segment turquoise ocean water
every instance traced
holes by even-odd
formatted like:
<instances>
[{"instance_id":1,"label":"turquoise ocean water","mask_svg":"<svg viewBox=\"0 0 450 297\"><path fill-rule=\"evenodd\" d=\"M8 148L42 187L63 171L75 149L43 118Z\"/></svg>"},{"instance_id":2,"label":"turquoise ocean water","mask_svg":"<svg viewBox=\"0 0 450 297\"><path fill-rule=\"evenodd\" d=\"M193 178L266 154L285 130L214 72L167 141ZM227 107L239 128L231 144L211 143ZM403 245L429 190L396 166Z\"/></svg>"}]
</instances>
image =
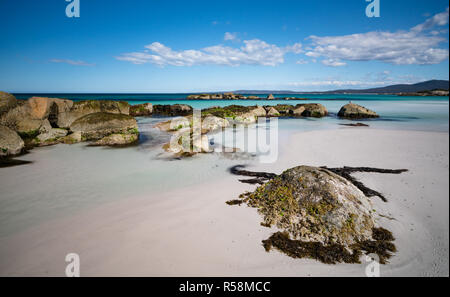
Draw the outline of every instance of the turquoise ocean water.
<instances>
[{"instance_id":1,"label":"turquoise ocean water","mask_svg":"<svg viewBox=\"0 0 450 297\"><path fill-rule=\"evenodd\" d=\"M374 128L391 129L400 129L449 132L449 97L423 97L365 94L303 94L275 95L275 98L290 97L306 98L310 100L304 101L266 100L184 100L190 94L178 94L15 94L18 99L27 99L33 96L38 96L64 98L77 101L82 100L119 100L126 101L132 104L146 103L161 104L188 104L195 108L200 109L215 106L223 106L235 104L247 106L256 105L266 105L289 104L295 105L301 103L322 103L329 111L331 116L320 120L310 119L280 119L280 127L290 130L311 130L335 128L337 124L348 122L337 118L336 115L341 107L351 101L376 111L382 117L372 120L367 120ZM264 99L268 94L256 94ZM142 124L146 124L147 120L141 120Z\"/></svg>"}]
</instances>

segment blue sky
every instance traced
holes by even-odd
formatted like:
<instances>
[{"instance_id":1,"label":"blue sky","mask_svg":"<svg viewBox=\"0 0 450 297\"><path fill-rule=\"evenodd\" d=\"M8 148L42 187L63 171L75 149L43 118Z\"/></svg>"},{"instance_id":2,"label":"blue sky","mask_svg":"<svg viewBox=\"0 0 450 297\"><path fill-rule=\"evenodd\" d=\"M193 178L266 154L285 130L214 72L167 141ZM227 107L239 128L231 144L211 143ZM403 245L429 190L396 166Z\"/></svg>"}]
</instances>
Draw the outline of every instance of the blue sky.
<instances>
[{"instance_id":1,"label":"blue sky","mask_svg":"<svg viewBox=\"0 0 450 297\"><path fill-rule=\"evenodd\" d=\"M449 64L448 55L448 1L436 0L420 1L380 0L380 18L368 18L365 13L368 4L365 0L295 1L226 1L108 0L80 0L80 18L67 18L65 11L69 3L64 0L0 0L0 32L2 39L0 50L0 90L16 92L120 92L124 93L222 91L242 89L272 90L276 89L304 91L373 87L397 83L413 83L430 79L448 79Z\"/></svg>"}]
</instances>

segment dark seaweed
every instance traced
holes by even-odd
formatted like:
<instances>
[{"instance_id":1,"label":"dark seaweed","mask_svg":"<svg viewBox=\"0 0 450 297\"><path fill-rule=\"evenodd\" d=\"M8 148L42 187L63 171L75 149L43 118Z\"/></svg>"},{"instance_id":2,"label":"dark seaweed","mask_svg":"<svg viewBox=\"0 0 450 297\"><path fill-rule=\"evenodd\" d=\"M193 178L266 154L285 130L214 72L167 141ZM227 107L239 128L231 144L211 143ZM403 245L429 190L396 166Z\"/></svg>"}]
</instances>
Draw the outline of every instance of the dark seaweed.
<instances>
[{"instance_id":1,"label":"dark seaweed","mask_svg":"<svg viewBox=\"0 0 450 297\"><path fill-rule=\"evenodd\" d=\"M352 176L351 175L352 173L359 172L383 173L386 174L400 174L409 170L405 169L383 169L367 167L349 167L345 166L341 168L329 168L325 166L320 167L326 169L348 180L364 193L368 197L372 197L377 196L387 203L387 200L384 195L377 191L369 188Z\"/></svg>"},{"instance_id":2,"label":"dark seaweed","mask_svg":"<svg viewBox=\"0 0 450 297\"><path fill-rule=\"evenodd\" d=\"M307 242L296 240L292 240L287 232L277 232L267 239L262 241L264 248L268 253L273 247L289 256L293 258L309 258L314 259L326 264L347 263L361 263L359 259L363 253L368 254L377 254L379 258L380 264L388 264L387 260L391 258L396 251L396 247L392 242L394 239L391 232L383 228L373 228L373 240L368 240L357 243L348 248L339 244L335 244L325 245L319 242Z\"/></svg>"}]
</instances>

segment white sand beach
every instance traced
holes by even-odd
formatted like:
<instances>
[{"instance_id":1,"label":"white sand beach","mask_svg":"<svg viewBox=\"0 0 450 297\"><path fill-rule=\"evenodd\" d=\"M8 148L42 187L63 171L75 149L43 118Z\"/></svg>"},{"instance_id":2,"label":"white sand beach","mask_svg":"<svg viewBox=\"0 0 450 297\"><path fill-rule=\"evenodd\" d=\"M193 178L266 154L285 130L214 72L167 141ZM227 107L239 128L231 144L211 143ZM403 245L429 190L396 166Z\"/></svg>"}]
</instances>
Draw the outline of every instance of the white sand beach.
<instances>
[{"instance_id":1,"label":"white sand beach","mask_svg":"<svg viewBox=\"0 0 450 297\"><path fill-rule=\"evenodd\" d=\"M81 257L81 276L365 276L366 263L328 265L312 260L291 258L277 251L266 252L260 243L276 230L260 226L261 217L256 210L245 206L229 206L224 202L236 198L242 193L256 187L238 182L239 177L228 174L210 181L206 175L201 185L187 185L174 190L159 190L99 204L66 216L50 219L0 237L0 276L65 276L65 254L76 253ZM355 175L368 186L386 195L387 204L377 197L372 198L376 213L393 219L379 217L379 224L393 232L398 251L388 265L381 265L381 276L449 276L449 133L381 130L369 128L338 128L340 129L297 133L282 147L279 160L274 164L253 164L248 170L280 173L284 170L299 165L339 167L344 166L365 166L396 169L407 168L409 172L398 175L367 173ZM69 150L59 160L71 155ZM65 173L53 168L56 175Z\"/></svg>"}]
</instances>

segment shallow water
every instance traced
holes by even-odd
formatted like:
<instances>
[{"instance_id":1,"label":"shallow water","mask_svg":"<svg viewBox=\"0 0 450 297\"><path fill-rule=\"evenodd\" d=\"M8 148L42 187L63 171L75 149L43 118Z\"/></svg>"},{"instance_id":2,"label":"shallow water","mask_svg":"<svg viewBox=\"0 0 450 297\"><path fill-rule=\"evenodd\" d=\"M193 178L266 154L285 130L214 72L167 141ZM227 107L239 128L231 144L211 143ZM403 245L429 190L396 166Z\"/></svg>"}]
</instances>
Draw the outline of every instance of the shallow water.
<instances>
[{"instance_id":1,"label":"shallow water","mask_svg":"<svg viewBox=\"0 0 450 297\"><path fill-rule=\"evenodd\" d=\"M0 238L20 231L39 223L65 216L109 202L136 196L158 199L157 193L196 184L202 184L228 175L227 168L237 164L258 162L258 158L252 154L239 153L232 155L219 153L203 155L181 160L173 160L163 153L161 145L169 140L170 136L152 127L158 122L168 118L138 118L141 137L139 146L117 149L88 147L84 144L66 145L35 149L19 159L33 162L30 164L7 168L0 168ZM336 114L345 101L319 101L329 109L332 116L320 119L278 119L277 149L279 154L283 154L283 149L293 133L325 129L400 129L448 132L449 117L448 112L449 104L448 100L354 101L374 110L381 115L381 119L365 120L369 128L349 128L338 125L350 121L337 119ZM255 105L255 102L247 101L230 102L224 101L188 102L196 108L215 105L235 104ZM267 129L263 123L245 129L237 128L236 147L243 148L241 137L248 130ZM217 145L231 146L230 139L225 140L220 133L210 137L211 142ZM296 102L270 101L270 104L287 103L296 104ZM257 104L266 104L265 100Z\"/></svg>"}]
</instances>

